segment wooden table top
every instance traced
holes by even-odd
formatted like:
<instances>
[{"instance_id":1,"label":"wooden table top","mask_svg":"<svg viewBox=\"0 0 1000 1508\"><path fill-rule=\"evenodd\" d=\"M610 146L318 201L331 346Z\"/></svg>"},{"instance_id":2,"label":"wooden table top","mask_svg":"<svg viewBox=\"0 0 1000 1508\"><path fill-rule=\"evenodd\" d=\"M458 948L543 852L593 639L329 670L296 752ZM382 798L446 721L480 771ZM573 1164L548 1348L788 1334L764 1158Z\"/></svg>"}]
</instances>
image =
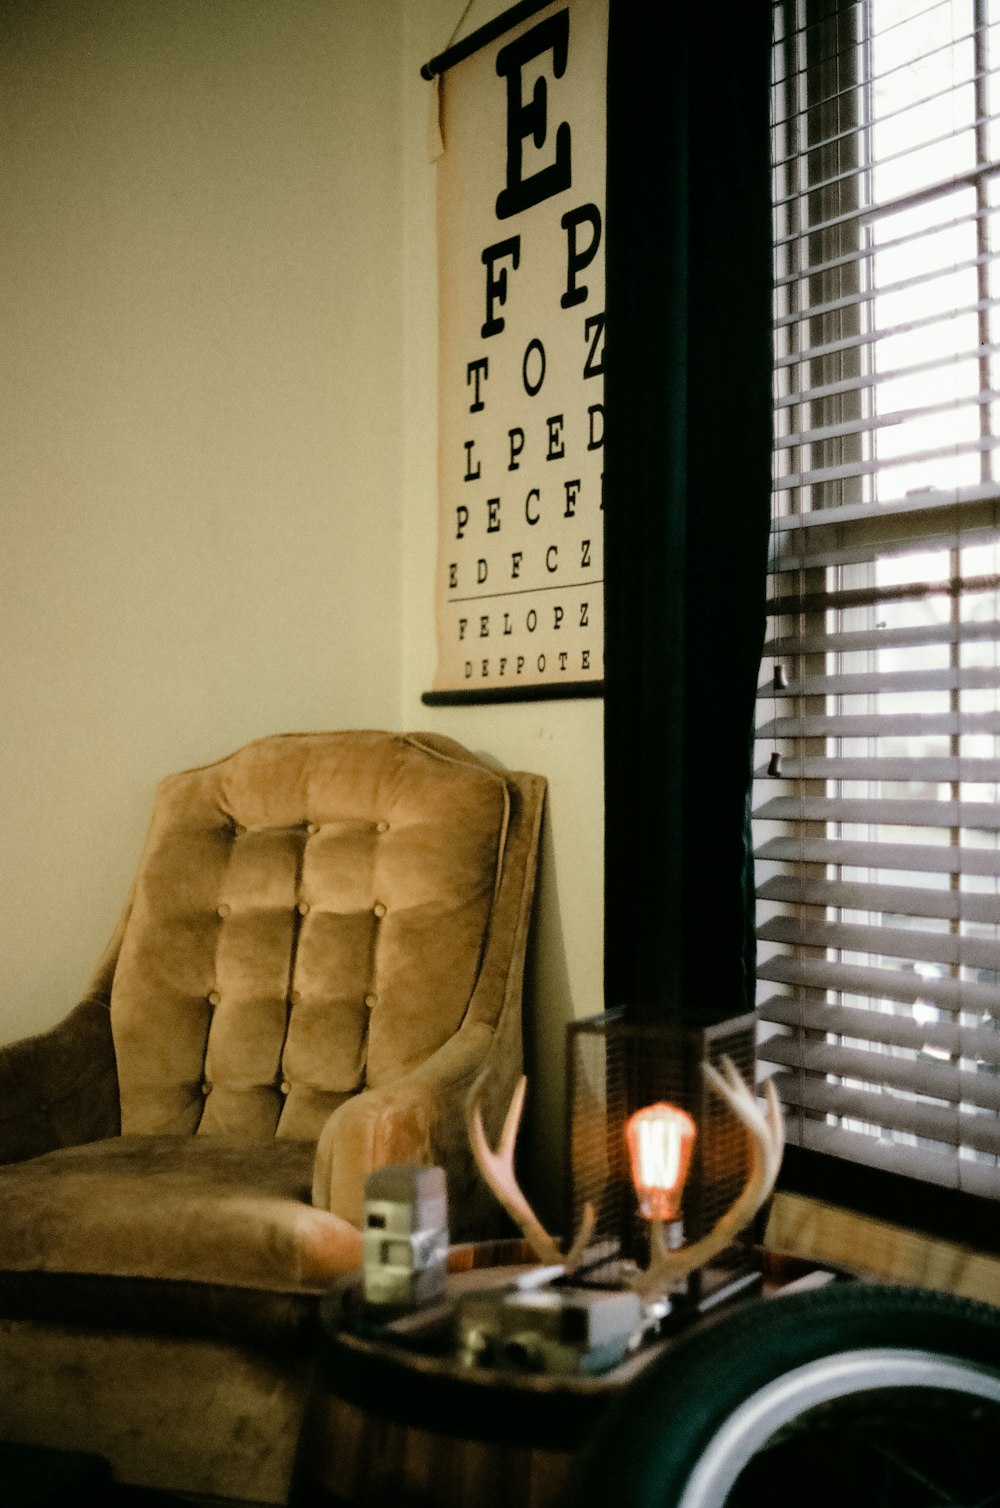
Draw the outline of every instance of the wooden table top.
<instances>
[{"instance_id":1,"label":"wooden table top","mask_svg":"<svg viewBox=\"0 0 1000 1508\"><path fill-rule=\"evenodd\" d=\"M330 1289L320 1304L321 1331L318 1359L321 1382L337 1396L371 1412L422 1429L441 1430L451 1435L560 1449L575 1449L584 1441L611 1399L672 1345L679 1330L700 1320L680 1321L626 1356L619 1364L594 1375L514 1371L460 1364L452 1345L454 1305L466 1293L510 1285L517 1276L535 1266L521 1241L454 1249L449 1260L447 1302L384 1324L365 1313L358 1274L352 1274ZM755 1294L766 1298L833 1280L842 1272L757 1250L762 1273Z\"/></svg>"}]
</instances>

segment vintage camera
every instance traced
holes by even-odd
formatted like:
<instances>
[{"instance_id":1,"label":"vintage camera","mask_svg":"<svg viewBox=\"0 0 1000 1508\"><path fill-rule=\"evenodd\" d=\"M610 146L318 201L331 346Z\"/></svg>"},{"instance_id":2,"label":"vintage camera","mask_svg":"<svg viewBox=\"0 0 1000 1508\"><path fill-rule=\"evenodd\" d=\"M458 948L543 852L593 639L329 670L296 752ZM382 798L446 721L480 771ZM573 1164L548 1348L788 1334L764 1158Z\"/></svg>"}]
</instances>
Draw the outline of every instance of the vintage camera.
<instances>
[{"instance_id":1,"label":"vintage camera","mask_svg":"<svg viewBox=\"0 0 1000 1508\"><path fill-rule=\"evenodd\" d=\"M638 1296L630 1291L547 1286L527 1289L516 1286L470 1293L460 1300L457 1316L457 1348L461 1362L467 1366L483 1366L505 1371L572 1374L590 1374L604 1371L621 1361L641 1327L641 1305Z\"/></svg>"},{"instance_id":2,"label":"vintage camera","mask_svg":"<svg viewBox=\"0 0 1000 1508\"><path fill-rule=\"evenodd\" d=\"M398 1312L419 1307L442 1298L445 1288L448 1241L446 1180L442 1168L395 1165L376 1170L366 1180L363 1243L363 1291L365 1303Z\"/></svg>"}]
</instances>

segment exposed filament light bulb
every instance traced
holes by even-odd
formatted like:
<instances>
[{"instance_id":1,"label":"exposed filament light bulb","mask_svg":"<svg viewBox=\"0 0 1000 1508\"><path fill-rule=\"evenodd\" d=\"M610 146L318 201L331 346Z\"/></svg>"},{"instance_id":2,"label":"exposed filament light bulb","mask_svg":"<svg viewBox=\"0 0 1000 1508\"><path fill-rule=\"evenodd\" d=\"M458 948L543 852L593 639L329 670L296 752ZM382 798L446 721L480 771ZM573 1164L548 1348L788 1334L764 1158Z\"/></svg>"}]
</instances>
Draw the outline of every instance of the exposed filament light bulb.
<instances>
[{"instance_id":1,"label":"exposed filament light bulb","mask_svg":"<svg viewBox=\"0 0 1000 1508\"><path fill-rule=\"evenodd\" d=\"M662 1102L641 1109L632 1115L626 1123L625 1132L629 1153L632 1179L642 1217L660 1222L673 1222L678 1219L683 1191L690 1163L696 1131L692 1117L679 1107Z\"/></svg>"}]
</instances>

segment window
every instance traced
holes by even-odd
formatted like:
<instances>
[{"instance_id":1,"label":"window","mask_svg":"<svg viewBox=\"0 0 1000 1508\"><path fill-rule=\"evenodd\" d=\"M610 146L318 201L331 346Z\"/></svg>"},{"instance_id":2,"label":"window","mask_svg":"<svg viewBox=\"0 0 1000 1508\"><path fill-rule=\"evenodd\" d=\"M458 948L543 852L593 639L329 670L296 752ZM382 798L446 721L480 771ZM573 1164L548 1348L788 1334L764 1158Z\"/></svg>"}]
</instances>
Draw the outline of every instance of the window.
<instances>
[{"instance_id":1,"label":"window","mask_svg":"<svg viewBox=\"0 0 1000 1508\"><path fill-rule=\"evenodd\" d=\"M783 0L774 9L774 145L776 430L769 626L759 703L755 813L758 888L760 1056L787 1106L790 1141L808 1149L969 1193L1000 1198L1000 227L1000 0Z\"/></svg>"}]
</instances>

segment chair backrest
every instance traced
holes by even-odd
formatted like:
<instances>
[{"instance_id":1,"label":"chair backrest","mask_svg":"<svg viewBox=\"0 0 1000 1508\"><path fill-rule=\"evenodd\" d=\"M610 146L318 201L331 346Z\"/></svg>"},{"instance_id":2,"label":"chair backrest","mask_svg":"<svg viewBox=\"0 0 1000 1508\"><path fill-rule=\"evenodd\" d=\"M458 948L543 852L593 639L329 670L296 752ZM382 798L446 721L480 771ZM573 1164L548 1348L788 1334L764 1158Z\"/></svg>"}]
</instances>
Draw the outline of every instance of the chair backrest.
<instances>
[{"instance_id":1,"label":"chair backrest","mask_svg":"<svg viewBox=\"0 0 1000 1508\"><path fill-rule=\"evenodd\" d=\"M331 1111L362 1087L386 1085L434 1053L460 1028L473 999L505 879L505 860L524 789L533 795L532 872L543 780L495 771L451 740L431 735L347 732L274 736L251 744L218 762L162 781L123 930L111 991L111 1021L118 1070L123 1134L229 1133L259 1139L276 1135L315 1139ZM498 1014L504 1005L502 988L486 1009Z\"/></svg>"}]
</instances>

